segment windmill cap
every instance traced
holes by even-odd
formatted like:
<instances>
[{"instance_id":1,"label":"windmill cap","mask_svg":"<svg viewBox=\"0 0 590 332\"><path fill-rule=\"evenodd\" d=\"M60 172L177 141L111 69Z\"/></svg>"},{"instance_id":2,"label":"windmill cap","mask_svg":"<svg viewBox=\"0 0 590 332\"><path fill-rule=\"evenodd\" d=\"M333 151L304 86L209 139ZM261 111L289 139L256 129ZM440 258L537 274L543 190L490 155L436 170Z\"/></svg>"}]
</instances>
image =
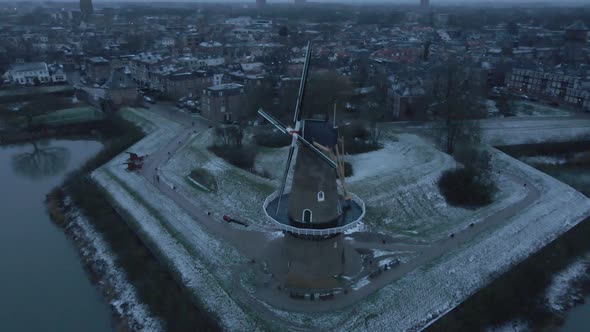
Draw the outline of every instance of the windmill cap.
<instances>
[{"instance_id":1,"label":"windmill cap","mask_svg":"<svg viewBox=\"0 0 590 332\"><path fill-rule=\"evenodd\" d=\"M338 136L337 129L333 128L333 126L325 120L306 119L304 122L303 135L305 139L311 142L316 142L324 146L328 147L332 147L336 145Z\"/></svg>"}]
</instances>

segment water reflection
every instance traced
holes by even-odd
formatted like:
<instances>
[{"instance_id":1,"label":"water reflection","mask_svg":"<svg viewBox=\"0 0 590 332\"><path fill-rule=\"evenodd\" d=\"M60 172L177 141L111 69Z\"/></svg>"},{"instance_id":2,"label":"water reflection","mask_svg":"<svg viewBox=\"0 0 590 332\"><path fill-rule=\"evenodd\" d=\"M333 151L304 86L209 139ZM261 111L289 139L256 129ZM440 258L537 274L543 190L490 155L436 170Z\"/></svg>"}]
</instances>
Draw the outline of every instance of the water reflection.
<instances>
[{"instance_id":1,"label":"water reflection","mask_svg":"<svg viewBox=\"0 0 590 332\"><path fill-rule=\"evenodd\" d=\"M33 149L29 152L22 152L13 156L12 162L12 166L15 174L33 179L38 179L57 175L66 169L70 158L70 154L69 150L63 147L58 147L50 146L48 141L34 141L31 142Z\"/></svg>"}]
</instances>

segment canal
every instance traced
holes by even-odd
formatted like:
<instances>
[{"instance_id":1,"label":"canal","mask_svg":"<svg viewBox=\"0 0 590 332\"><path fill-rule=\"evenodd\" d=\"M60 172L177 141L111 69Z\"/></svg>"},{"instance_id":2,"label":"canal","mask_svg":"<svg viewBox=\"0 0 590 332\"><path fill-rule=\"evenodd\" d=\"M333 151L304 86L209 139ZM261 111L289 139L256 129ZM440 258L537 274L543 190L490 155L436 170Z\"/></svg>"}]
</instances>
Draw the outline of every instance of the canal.
<instances>
[{"instance_id":1,"label":"canal","mask_svg":"<svg viewBox=\"0 0 590 332\"><path fill-rule=\"evenodd\" d=\"M61 183L67 173L79 168L85 161L97 153L101 147L101 142L84 140L51 140L42 142L29 143L12 146L0 146L0 259L2 266L0 273L0 320L3 331L75 331L96 332L113 331L113 321L109 307L84 270L74 243L66 237L62 230L51 222L44 204L45 195L53 188Z\"/></svg>"},{"instance_id":2,"label":"canal","mask_svg":"<svg viewBox=\"0 0 590 332\"><path fill-rule=\"evenodd\" d=\"M535 144L500 148L504 151L524 162L571 186L577 190L590 197L590 172L588 166L590 163L590 141L583 142L570 142L547 144ZM590 331L590 295L586 295L584 303L575 306L564 314L564 325L558 329L563 332L583 332ZM587 253L579 253L580 257L586 257Z\"/></svg>"},{"instance_id":3,"label":"canal","mask_svg":"<svg viewBox=\"0 0 590 332\"><path fill-rule=\"evenodd\" d=\"M584 304L575 307L569 312L568 312L565 318L565 323L561 329L562 332L585 332L589 331L590 327L590 296L586 296Z\"/></svg>"}]
</instances>

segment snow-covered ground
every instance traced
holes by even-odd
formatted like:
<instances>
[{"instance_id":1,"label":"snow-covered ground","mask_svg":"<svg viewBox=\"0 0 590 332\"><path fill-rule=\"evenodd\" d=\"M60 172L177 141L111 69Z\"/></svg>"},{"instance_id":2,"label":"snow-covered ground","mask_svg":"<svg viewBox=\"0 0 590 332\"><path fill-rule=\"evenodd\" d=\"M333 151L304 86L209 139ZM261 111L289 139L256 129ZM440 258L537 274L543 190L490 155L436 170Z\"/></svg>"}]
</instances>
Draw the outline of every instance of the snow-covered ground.
<instances>
[{"instance_id":1,"label":"snow-covered ground","mask_svg":"<svg viewBox=\"0 0 590 332\"><path fill-rule=\"evenodd\" d=\"M121 267L115 262L114 256L110 248L101 236L88 221L86 216L78 209L70 205L70 200L66 198L67 218L71 220L68 226L68 230L72 232L77 240L81 242L81 246L82 254L88 263L100 269L102 286L107 286L107 289L112 289L110 303L113 307L119 316L123 317L134 331L141 332L154 332L163 331L162 323L156 318L152 316L149 310L139 299L135 289L128 281L125 273Z\"/></svg>"},{"instance_id":2,"label":"snow-covered ground","mask_svg":"<svg viewBox=\"0 0 590 332\"><path fill-rule=\"evenodd\" d=\"M550 106L545 104L527 101L515 101L514 104L514 110L517 117L527 117L531 116L536 117L549 116L553 117L558 116L571 116L572 112L569 111L562 108Z\"/></svg>"},{"instance_id":3,"label":"snow-covered ground","mask_svg":"<svg viewBox=\"0 0 590 332\"><path fill-rule=\"evenodd\" d=\"M374 230L392 234L401 234L430 241L443 237L472 222L476 222L518 200L525 195L525 189L504 177L494 173L500 189L493 204L475 211L449 206L439 191L437 184L438 179L444 171L456 167L456 163L450 156L439 151L428 142L415 135L401 134L395 140L385 144L384 149L360 155L349 156L348 160L353 166L354 174L348 181L350 189L364 199L367 209L366 223Z\"/></svg>"},{"instance_id":4,"label":"snow-covered ground","mask_svg":"<svg viewBox=\"0 0 590 332\"><path fill-rule=\"evenodd\" d=\"M549 142L561 142L581 140L587 140L590 136L590 119L584 118L556 117L538 118L533 117L523 118L511 117L500 119L489 119L480 121L480 125L482 129L482 138L485 143L495 146L503 145L527 144Z\"/></svg>"},{"instance_id":5,"label":"snow-covered ground","mask_svg":"<svg viewBox=\"0 0 590 332\"><path fill-rule=\"evenodd\" d=\"M581 300L582 296L579 292L578 285L581 280L588 278L588 273L590 269L590 253L576 260L566 268L555 275L550 285L545 292L545 296L546 304L550 310L557 312L564 312L573 306L575 302Z\"/></svg>"},{"instance_id":6,"label":"snow-covered ground","mask_svg":"<svg viewBox=\"0 0 590 332\"><path fill-rule=\"evenodd\" d=\"M211 212L214 216L229 215L237 219L245 221L254 226L258 225L267 226L262 209L262 204L267 196L277 189L278 184L247 171L230 165L209 151L206 147L212 144L212 129L194 135L184 147L162 168L161 172L163 179L173 185L197 206L209 207ZM202 169L216 178L217 190L212 192L205 192L187 180L188 175L196 168Z\"/></svg>"},{"instance_id":7,"label":"snow-covered ground","mask_svg":"<svg viewBox=\"0 0 590 332\"><path fill-rule=\"evenodd\" d=\"M528 157L522 157L518 159L528 164L535 165L535 164L546 165L559 165L564 164L568 161L567 160L564 156L532 156Z\"/></svg>"},{"instance_id":8,"label":"snow-covered ground","mask_svg":"<svg viewBox=\"0 0 590 332\"><path fill-rule=\"evenodd\" d=\"M493 146L527 144L553 142L584 141L590 139L590 118L581 117L553 116L545 117L520 117L490 118L477 121L481 129L481 138L483 143ZM416 123L393 122L380 124L382 130L402 132L414 132L428 135L435 134L439 130L436 124L432 123Z\"/></svg>"},{"instance_id":9,"label":"snow-covered ground","mask_svg":"<svg viewBox=\"0 0 590 332\"><path fill-rule=\"evenodd\" d=\"M404 330L418 328L440 315L445 313L459 304L467 297L518 262L522 260L574 226L590 214L590 200L578 192L551 177L496 151L494 161L497 166L509 172L520 175L535 184L541 191L541 197L529 207L508 220L506 224L480 235L462 249L455 252L450 252L431 264L408 274L396 282L385 287L357 307L363 308L361 318L371 313L373 318L365 322L352 318L341 330L352 329L371 331L378 330Z\"/></svg>"},{"instance_id":10,"label":"snow-covered ground","mask_svg":"<svg viewBox=\"0 0 590 332\"><path fill-rule=\"evenodd\" d=\"M546 117L567 116L571 116L573 113L562 108L550 106L545 104L523 100L515 100L512 105L512 111L516 117ZM488 114L493 117L503 117L499 109L498 109L495 101L490 99L486 99L482 101L482 105L486 108Z\"/></svg>"},{"instance_id":11,"label":"snow-covered ground","mask_svg":"<svg viewBox=\"0 0 590 332\"><path fill-rule=\"evenodd\" d=\"M221 326L228 330L252 331L257 329L257 323L237 305L228 293L229 269L217 269L217 267L237 264L241 258L233 248L210 235L183 210L145 179L138 174L125 171L121 164L128 156L123 154L118 156L99 169L92 173L92 177L108 194L111 200L119 210L125 212L128 221L151 249L172 268L172 270L201 301L205 306L219 315ZM180 126L150 113L150 118L141 121L158 125L147 129L154 130L146 137L129 149L139 154L153 153L168 143L176 134ZM138 110L127 110L133 116L144 117Z\"/></svg>"},{"instance_id":12,"label":"snow-covered ground","mask_svg":"<svg viewBox=\"0 0 590 332\"><path fill-rule=\"evenodd\" d=\"M476 211L449 206L439 191L436 183L442 172L456 166L455 161L418 136L409 134L394 135L385 135L383 149L363 154L346 156L346 160L352 164L354 175L346 179L349 189L363 199L367 207L366 225L372 230L429 241L440 239L472 222L476 222L525 196L523 187L495 173L500 188L494 204ZM164 179L177 187L196 205L209 206L214 214L228 214L254 225L266 226L261 205L265 198L279 187L279 181L284 170L288 148L261 148L257 156L256 168L269 174L271 178L266 179L228 164L207 150L207 146L213 143L212 129L195 136L162 170ZM214 192L205 192L187 181L187 175L196 168L202 168L216 178L218 190Z\"/></svg>"},{"instance_id":13,"label":"snow-covered ground","mask_svg":"<svg viewBox=\"0 0 590 332\"><path fill-rule=\"evenodd\" d=\"M530 329L529 325L526 321L522 320L512 320L501 325L492 327L486 329L485 332L519 332L530 331Z\"/></svg>"},{"instance_id":14,"label":"snow-covered ground","mask_svg":"<svg viewBox=\"0 0 590 332\"><path fill-rule=\"evenodd\" d=\"M419 329L455 307L494 278L568 230L590 214L590 200L575 190L539 171L492 148L494 169L500 185L499 202L486 209L468 212L446 206L435 187L435 182L442 171L454 166L454 161L414 135L399 135L387 138L384 149L350 158L355 174L349 181L350 189L367 202L367 224L370 231L378 230L391 235L396 229L407 230L407 235L420 236L433 240L445 232L482 219L507 206L521 201L526 193L521 185L509 180L505 174L523 179L539 190L540 196L528 206L517 210L505 222L484 231L458 249L447 252L345 309L313 313L293 312L271 307L263 303L265 315L260 315L256 308L233 298L229 289L229 267L245 261L239 252L208 233L179 207L139 175L125 172L120 165L125 156L119 156L91 175L109 194L118 207L129 215L129 219L143 239L167 262L194 293L222 319L222 325L231 330L252 330L260 327L260 319L271 325L277 320L300 329L342 331L398 331ZM261 213L261 201L277 187L276 176L282 172L285 149L262 151L256 165L267 169L274 179L268 180L228 165L205 149L212 138L210 131L194 135L163 169L162 177L166 183L175 184L192 203L220 207L263 226L257 215ZM163 119L150 118L151 124L157 124L150 135L132 148L139 153L152 153L171 140L178 128ZM185 178L190 171L199 167L216 176L219 190L214 193L207 193L192 186ZM133 110L132 116L143 116Z\"/></svg>"}]
</instances>

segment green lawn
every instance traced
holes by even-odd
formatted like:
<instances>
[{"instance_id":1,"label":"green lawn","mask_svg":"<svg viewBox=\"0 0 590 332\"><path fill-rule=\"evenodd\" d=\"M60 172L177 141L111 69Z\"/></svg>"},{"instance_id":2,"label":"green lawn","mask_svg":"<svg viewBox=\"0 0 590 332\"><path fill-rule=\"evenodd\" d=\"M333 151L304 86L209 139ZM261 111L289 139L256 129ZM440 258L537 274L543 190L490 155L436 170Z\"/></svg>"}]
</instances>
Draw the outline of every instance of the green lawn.
<instances>
[{"instance_id":1,"label":"green lawn","mask_svg":"<svg viewBox=\"0 0 590 332\"><path fill-rule=\"evenodd\" d=\"M43 125L56 126L100 120L104 119L104 113L92 107L78 107L76 108L72 108L64 109L33 117L33 125Z\"/></svg>"},{"instance_id":2,"label":"green lawn","mask_svg":"<svg viewBox=\"0 0 590 332\"><path fill-rule=\"evenodd\" d=\"M12 89L0 90L0 98L21 96L33 94L45 94L65 92L74 90L73 86L65 85L59 85L55 86L30 87Z\"/></svg>"}]
</instances>

